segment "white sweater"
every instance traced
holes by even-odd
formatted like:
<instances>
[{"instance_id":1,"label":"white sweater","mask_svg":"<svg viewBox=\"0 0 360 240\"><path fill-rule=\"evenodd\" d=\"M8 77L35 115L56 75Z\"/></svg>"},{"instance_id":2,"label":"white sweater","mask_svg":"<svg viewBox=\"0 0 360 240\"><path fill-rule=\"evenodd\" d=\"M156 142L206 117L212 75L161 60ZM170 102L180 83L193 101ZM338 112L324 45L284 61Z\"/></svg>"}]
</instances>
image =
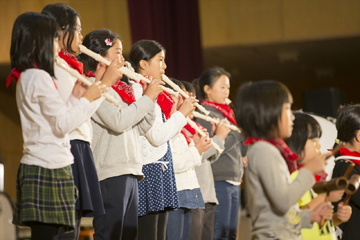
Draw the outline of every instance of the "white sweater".
<instances>
[{"instance_id":1,"label":"white sweater","mask_svg":"<svg viewBox=\"0 0 360 240\"><path fill-rule=\"evenodd\" d=\"M177 188L178 191L185 190L191 190L196 188L200 188L197 178L196 173L194 167L201 165L201 157L193 141L188 145L186 140L182 133L178 133L175 137L172 138L171 143L172 153L174 165L175 176Z\"/></svg>"},{"instance_id":2,"label":"white sweater","mask_svg":"<svg viewBox=\"0 0 360 240\"><path fill-rule=\"evenodd\" d=\"M180 132L182 128L186 125L186 120L183 114L179 112L175 112L169 119L163 122L162 116L162 112L160 107L156 102L155 107L156 118L154 124L146 134L146 135L141 137L143 148L143 165L155 162L162 158L166 154L167 150L167 142L172 138L178 133Z\"/></svg>"},{"instance_id":3,"label":"white sweater","mask_svg":"<svg viewBox=\"0 0 360 240\"><path fill-rule=\"evenodd\" d=\"M74 86L77 79L69 73L57 65L55 63L54 69L54 73L57 80L56 81L58 88L59 94L65 102L71 94ZM91 122L89 117L85 121L69 134L71 140L82 140L91 143L93 132ZM105 97L101 97L91 103L93 107L93 114L103 101ZM90 78L93 82L96 78Z\"/></svg>"},{"instance_id":4,"label":"white sweater","mask_svg":"<svg viewBox=\"0 0 360 240\"><path fill-rule=\"evenodd\" d=\"M69 132L72 131L91 116L93 110L92 106L88 100L84 98L78 99L70 95L66 103L61 98L50 75L45 71L38 69L28 69L22 72L16 89L16 98L21 121L24 142L23 149L24 156L21 160L21 164L36 165L44 168L53 169L60 168L73 164L73 157L70 151Z\"/></svg>"}]
</instances>

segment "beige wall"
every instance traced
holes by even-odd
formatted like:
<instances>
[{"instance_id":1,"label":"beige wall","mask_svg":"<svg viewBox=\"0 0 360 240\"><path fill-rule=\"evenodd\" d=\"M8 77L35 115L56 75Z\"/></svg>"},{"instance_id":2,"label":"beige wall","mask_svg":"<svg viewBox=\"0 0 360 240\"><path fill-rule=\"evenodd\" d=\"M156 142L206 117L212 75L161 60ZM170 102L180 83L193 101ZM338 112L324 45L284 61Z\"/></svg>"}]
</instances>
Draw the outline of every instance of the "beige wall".
<instances>
[{"instance_id":1,"label":"beige wall","mask_svg":"<svg viewBox=\"0 0 360 240\"><path fill-rule=\"evenodd\" d=\"M200 21L202 42L203 48L220 46L246 44L252 44L310 39L325 38L354 35L360 35L360 1L356 0L199 0Z\"/></svg>"},{"instance_id":2,"label":"beige wall","mask_svg":"<svg viewBox=\"0 0 360 240\"><path fill-rule=\"evenodd\" d=\"M67 4L74 8L81 16L82 27L84 36L89 32L95 29L107 28L117 33L122 37L124 46L124 52L129 53L131 46L131 41L130 28L127 4L127 0L60 0L0 0L1 13L0 18L0 63L10 63L9 51L10 47L12 26L17 16L27 11L40 12L45 5L58 2L62 2Z\"/></svg>"}]
</instances>

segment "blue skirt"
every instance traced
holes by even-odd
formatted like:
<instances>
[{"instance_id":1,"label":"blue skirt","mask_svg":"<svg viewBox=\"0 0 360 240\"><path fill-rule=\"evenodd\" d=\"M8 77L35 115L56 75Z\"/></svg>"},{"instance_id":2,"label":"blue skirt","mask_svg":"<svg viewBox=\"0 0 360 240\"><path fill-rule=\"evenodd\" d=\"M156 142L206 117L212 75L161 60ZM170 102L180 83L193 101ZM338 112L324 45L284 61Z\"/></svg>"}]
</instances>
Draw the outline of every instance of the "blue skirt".
<instances>
[{"instance_id":1,"label":"blue skirt","mask_svg":"<svg viewBox=\"0 0 360 240\"><path fill-rule=\"evenodd\" d=\"M167 143L168 147L165 155L159 161L168 162L167 167L161 163L155 163L147 164L142 167L142 171L145 176L144 180L139 183L139 203L138 216L143 216L151 212L163 211L167 208L179 208L179 200L176 185L171 151L170 146L168 141Z\"/></svg>"},{"instance_id":2,"label":"blue skirt","mask_svg":"<svg viewBox=\"0 0 360 240\"><path fill-rule=\"evenodd\" d=\"M75 211L82 211L81 216L86 217L91 217L103 215L105 214L101 192L98 177L96 170L92 153L89 143L84 141L78 140L71 140L71 151L74 157L74 164L71 165L75 184L79 192L79 196L75 204Z\"/></svg>"}]
</instances>

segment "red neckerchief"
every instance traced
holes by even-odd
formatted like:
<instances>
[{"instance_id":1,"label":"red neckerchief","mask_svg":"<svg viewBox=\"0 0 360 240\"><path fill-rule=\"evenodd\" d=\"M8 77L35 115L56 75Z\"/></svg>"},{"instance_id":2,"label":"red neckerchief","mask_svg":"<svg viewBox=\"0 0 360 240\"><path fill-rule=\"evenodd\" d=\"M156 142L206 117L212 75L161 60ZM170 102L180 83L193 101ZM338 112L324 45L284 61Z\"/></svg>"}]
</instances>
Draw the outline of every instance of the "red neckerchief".
<instances>
[{"instance_id":1,"label":"red neckerchief","mask_svg":"<svg viewBox=\"0 0 360 240\"><path fill-rule=\"evenodd\" d=\"M20 78L20 73L22 72L20 68L13 68L10 74L7 79L6 86L7 88L10 84L12 79L14 79L14 82L17 83L19 78ZM58 88L56 82L52 79L56 89L58 90ZM35 66L38 70L39 69L36 63Z\"/></svg>"},{"instance_id":2,"label":"red neckerchief","mask_svg":"<svg viewBox=\"0 0 360 240\"><path fill-rule=\"evenodd\" d=\"M316 183L323 181L326 181L326 179L328 175L326 172L323 172L323 173L315 175L314 176ZM304 167L304 165L299 165L298 169L299 168L300 169Z\"/></svg>"},{"instance_id":3,"label":"red neckerchief","mask_svg":"<svg viewBox=\"0 0 360 240\"><path fill-rule=\"evenodd\" d=\"M191 141L190 137L189 137L184 129L182 129L181 132L185 138L187 142L188 146L191 142Z\"/></svg>"},{"instance_id":4,"label":"red neckerchief","mask_svg":"<svg viewBox=\"0 0 360 240\"><path fill-rule=\"evenodd\" d=\"M78 58L75 57L70 53L64 49L60 49L62 50L58 53L59 56L67 62L70 67L76 70L81 74L83 74L83 63L82 63L76 59Z\"/></svg>"},{"instance_id":5,"label":"red neckerchief","mask_svg":"<svg viewBox=\"0 0 360 240\"><path fill-rule=\"evenodd\" d=\"M230 122L236 126L236 122L234 112L229 105L225 104L216 103L208 101L204 101L204 99L200 104L207 105L216 109L222 113Z\"/></svg>"},{"instance_id":6,"label":"red neckerchief","mask_svg":"<svg viewBox=\"0 0 360 240\"><path fill-rule=\"evenodd\" d=\"M164 90L162 93L158 95L157 102L165 116L166 119L169 119L171 111L172 108L175 103L171 96L167 93Z\"/></svg>"},{"instance_id":7,"label":"red neckerchief","mask_svg":"<svg viewBox=\"0 0 360 240\"><path fill-rule=\"evenodd\" d=\"M275 139L271 140L262 138L255 138L249 137L244 143L244 145L253 144L256 142L260 141L264 141L269 143L276 147L280 152L282 156L285 160L287 164L290 174L296 170L298 170L296 162L297 159L298 161L298 155L292 151L291 150L282 139Z\"/></svg>"},{"instance_id":8,"label":"red neckerchief","mask_svg":"<svg viewBox=\"0 0 360 240\"><path fill-rule=\"evenodd\" d=\"M355 151L351 151L348 149L343 147L339 150L339 154L343 156L347 156L360 157L360 153ZM355 160L349 159L350 161L355 163L356 164L360 167L360 162L359 160Z\"/></svg>"},{"instance_id":9,"label":"red neckerchief","mask_svg":"<svg viewBox=\"0 0 360 240\"><path fill-rule=\"evenodd\" d=\"M131 104L136 101L134 92L131 86L130 86L124 82L123 82L120 80L118 80L112 87L119 95L121 98L129 104ZM85 76L91 77L95 77L95 75L93 72L89 71L85 73Z\"/></svg>"},{"instance_id":10,"label":"red neckerchief","mask_svg":"<svg viewBox=\"0 0 360 240\"><path fill-rule=\"evenodd\" d=\"M188 131L193 135L197 134L196 133L196 130L190 126L191 125L187 123L184 127L187 131Z\"/></svg>"},{"instance_id":11,"label":"red neckerchief","mask_svg":"<svg viewBox=\"0 0 360 240\"><path fill-rule=\"evenodd\" d=\"M17 82L20 77L21 69L19 68L13 68L11 71L11 72L7 79L6 86L7 88L10 84L12 79L14 79L14 82L17 83Z\"/></svg>"}]
</instances>

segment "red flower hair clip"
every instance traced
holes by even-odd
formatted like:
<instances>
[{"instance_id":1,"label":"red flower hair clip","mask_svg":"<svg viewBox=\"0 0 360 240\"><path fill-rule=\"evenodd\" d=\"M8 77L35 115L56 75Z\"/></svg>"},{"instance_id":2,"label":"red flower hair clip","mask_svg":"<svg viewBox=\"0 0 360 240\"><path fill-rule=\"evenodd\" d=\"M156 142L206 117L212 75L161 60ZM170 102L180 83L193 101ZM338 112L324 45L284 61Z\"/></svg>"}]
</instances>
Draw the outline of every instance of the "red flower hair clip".
<instances>
[{"instance_id":1,"label":"red flower hair clip","mask_svg":"<svg viewBox=\"0 0 360 240\"><path fill-rule=\"evenodd\" d=\"M106 45L108 46L112 46L112 42L108 37L105 41Z\"/></svg>"}]
</instances>

